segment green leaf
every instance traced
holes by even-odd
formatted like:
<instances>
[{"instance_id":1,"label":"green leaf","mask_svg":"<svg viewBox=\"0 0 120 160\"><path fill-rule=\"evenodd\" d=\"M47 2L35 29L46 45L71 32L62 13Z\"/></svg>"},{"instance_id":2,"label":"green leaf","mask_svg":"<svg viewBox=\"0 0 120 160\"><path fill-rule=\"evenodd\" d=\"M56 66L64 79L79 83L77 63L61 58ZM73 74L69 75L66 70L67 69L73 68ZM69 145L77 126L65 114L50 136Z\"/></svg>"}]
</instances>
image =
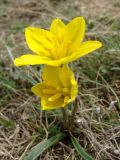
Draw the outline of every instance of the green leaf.
<instances>
[{"instance_id":1,"label":"green leaf","mask_svg":"<svg viewBox=\"0 0 120 160\"><path fill-rule=\"evenodd\" d=\"M25 160L37 160L35 159L39 156L46 150L60 141L64 136L64 134L60 133L58 134L57 135L52 137L49 139L45 139L41 142L32 148L28 154L24 159Z\"/></svg>"},{"instance_id":2,"label":"green leaf","mask_svg":"<svg viewBox=\"0 0 120 160\"><path fill-rule=\"evenodd\" d=\"M78 155L79 153L81 157L85 160L94 160L91 155L88 154L85 150L79 143L75 137L71 136L71 140L74 147L78 153Z\"/></svg>"},{"instance_id":3,"label":"green leaf","mask_svg":"<svg viewBox=\"0 0 120 160\"><path fill-rule=\"evenodd\" d=\"M2 125L6 128L12 128L10 129L15 128L15 124L14 121L13 121L1 113L0 114L0 125Z\"/></svg>"}]
</instances>

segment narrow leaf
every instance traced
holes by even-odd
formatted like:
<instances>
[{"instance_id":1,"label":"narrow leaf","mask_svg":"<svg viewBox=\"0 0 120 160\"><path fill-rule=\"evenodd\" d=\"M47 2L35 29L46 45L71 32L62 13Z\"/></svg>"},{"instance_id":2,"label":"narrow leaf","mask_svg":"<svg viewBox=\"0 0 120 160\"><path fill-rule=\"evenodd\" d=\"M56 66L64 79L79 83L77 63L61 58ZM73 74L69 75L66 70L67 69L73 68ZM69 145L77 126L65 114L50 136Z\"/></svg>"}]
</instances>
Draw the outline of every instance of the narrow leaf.
<instances>
[{"instance_id":1,"label":"narrow leaf","mask_svg":"<svg viewBox=\"0 0 120 160\"><path fill-rule=\"evenodd\" d=\"M41 142L39 143L31 149L27 156L23 159L26 160L37 160L35 159L39 156L46 150L60 141L64 136L64 134L61 133L57 134L58 135L52 137L49 139L45 139Z\"/></svg>"},{"instance_id":2,"label":"narrow leaf","mask_svg":"<svg viewBox=\"0 0 120 160\"><path fill-rule=\"evenodd\" d=\"M78 155L79 153L81 157L85 160L94 160L91 155L88 154L85 150L79 143L75 137L71 136L71 140L74 147L78 153Z\"/></svg>"}]
</instances>

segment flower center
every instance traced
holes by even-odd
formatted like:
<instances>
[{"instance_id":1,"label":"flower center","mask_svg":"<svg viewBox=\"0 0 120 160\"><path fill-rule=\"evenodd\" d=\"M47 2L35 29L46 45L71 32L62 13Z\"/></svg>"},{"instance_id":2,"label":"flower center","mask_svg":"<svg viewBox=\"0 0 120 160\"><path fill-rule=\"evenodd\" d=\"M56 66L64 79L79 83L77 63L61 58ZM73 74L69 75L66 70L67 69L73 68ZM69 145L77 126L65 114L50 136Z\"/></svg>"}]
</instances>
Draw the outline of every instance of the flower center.
<instances>
[{"instance_id":1,"label":"flower center","mask_svg":"<svg viewBox=\"0 0 120 160\"><path fill-rule=\"evenodd\" d=\"M70 55L70 50L69 52L70 48L70 47L72 43L72 41L69 41L65 40L63 36L59 37L55 37L54 48L52 52L54 52L54 54L52 53L50 53L54 60L56 60L62 58L63 58Z\"/></svg>"},{"instance_id":2,"label":"flower center","mask_svg":"<svg viewBox=\"0 0 120 160\"><path fill-rule=\"evenodd\" d=\"M64 99L64 103L68 103L66 102L68 101L70 97L69 88L67 87L61 88L63 87L57 87L56 89L54 88L43 89L42 93L43 92L45 94L49 95L48 101L51 102L55 101L60 98L63 97Z\"/></svg>"},{"instance_id":3,"label":"flower center","mask_svg":"<svg viewBox=\"0 0 120 160\"><path fill-rule=\"evenodd\" d=\"M52 102L60 98L62 95L61 93L58 93L54 95L49 98L48 97L48 101Z\"/></svg>"}]
</instances>

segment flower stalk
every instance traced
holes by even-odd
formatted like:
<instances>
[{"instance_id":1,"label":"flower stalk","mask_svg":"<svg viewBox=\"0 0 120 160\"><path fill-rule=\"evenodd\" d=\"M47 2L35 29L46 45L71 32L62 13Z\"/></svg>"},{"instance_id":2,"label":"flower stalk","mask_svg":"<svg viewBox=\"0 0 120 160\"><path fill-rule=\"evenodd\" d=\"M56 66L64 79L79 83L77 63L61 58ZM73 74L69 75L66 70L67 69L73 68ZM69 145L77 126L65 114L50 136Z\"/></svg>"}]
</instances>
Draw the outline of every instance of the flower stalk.
<instances>
[{"instance_id":1,"label":"flower stalk","mask_svg":"<svg viewBox=\"0 0 120 160\"><path fill-rule=\"evenodd\" d=\"M67 131L72 132L74 125L75 115L77 111L78 107L78 98L75 99L75 104L71 114L70 121L68 121L68 118L65 108L61 108L61 109L63 116L64 129Z\"/></svg>"},{"instance_id":2,"label":"flower stalk","mask_svg":"<svg viewBox=\"0 0 120 160\"><path fill-rule=\"evenodd\" d=\"M78 98L75 99L75 104L73 109L72 112L70 122L70 126L69 131L71 132L73 128L75 116L76 112L78 108Z\"/></svg>"},{"instance_id":3,"label":"flower stalk","mask_svg":"<svg viewBox=\"0 0 120 160\"><path fill-rule=\"evenodd\" d=\"M67 130L68 129L67 120L67 114L65 108L61 108L61 110L63 115L63 119L64 123L63 121L64 127L64 129Z\"/></svg>"}]
</instances>

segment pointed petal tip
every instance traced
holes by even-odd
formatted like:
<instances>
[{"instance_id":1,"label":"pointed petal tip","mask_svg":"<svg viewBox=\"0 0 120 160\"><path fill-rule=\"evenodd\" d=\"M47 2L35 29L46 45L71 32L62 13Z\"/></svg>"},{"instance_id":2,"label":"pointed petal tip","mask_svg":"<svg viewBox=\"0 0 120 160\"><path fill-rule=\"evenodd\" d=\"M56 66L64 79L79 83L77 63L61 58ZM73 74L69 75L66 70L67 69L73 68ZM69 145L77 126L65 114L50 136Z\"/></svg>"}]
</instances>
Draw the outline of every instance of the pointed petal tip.
<instances>
[{"instance_id":1,"label":"pointed petal tip","mask_svg":"<svg viewBox=\"0 0 120 160\"><path fill-rule=\"evenodd\" d=\"M43 83L41 82L42 83L38 83L34 85L31 89L31 90L36 96L41 97L42 91L41 87L43 87Z\"/></svg>"},{"instance_id":2,"label":"pointed petal tip","mask_svg":"<svg viewBox=\"0 0 120 160\"><path fill-rule=\"evenodd\" d=\"M31 32L37 30L35 29L39 29L38 28L31 26L29 26L25 28L25 35L30 33Z\"/></svg>"},{"instance_id":3,"label":"pointed petal tip","mask_svg":"<svg viewBox=\"0 0 120 160\"><path fill-rule=\"evenodd\" d=\"M18 58L15 58L14 63L15 66L19 67L20 66L24 66L25 65L22 60L22 56Z\"/></svg>"},{"instance_id":4,"label":"pointed petal tip","mask_svg":"<svg viewBox=\"0 0 120 160\"><path fill-rule=\"evenodd\" d=\"M15 58L14 61L14 65L18 67L19 66L18 59L19 58Z\"/></svg>"},{"instance_id":5,"label":"pointed petal tip","mask_svg":"<svg viewBox=\"0 0 120 160\"><path fill-rule=\"evenodd\" d=\"M55 18L53 21L60 22L58 21L63 21L59 18Z\"/></svg>"},{"instance_id":6,"label":"pointed petal tip","mask_svg":"<svg viewBox=\"0 0 120 160\"><path fill-rule=\"evenodd\" d=\"M84 24L85 22L85 21L84 17L80 16L74 18L71 20L76 20L83 21Z\"/></svg>"},{"instance_id":7,"label":"pointed petal tip","mask_svg":"<svg viewBox=\"0 0 120 160\"><path fill-rule=\"evenodd\" d=\"M31 90L34 94L34 85L31 89Z\"/></svg>"},{"instance_id":8,"label":"pointed petal tip","mask_svg":"<svg viewBox=\"0 0 120 160\"><path fill-rule=\"evenodd\" d=\"M102 42L98 41L96 41L96 44L98 47L99 48L103 46Z\"/></svg>"},{"instance_id":9,"label":"pointed petal tip","mask_svg":"<svg viewBox=\"0 0 120 160\"><path fill-rule=\"evenodd\" d=\"M25 29L25 33L31 29L31 27L26 27Z\"/></svg>"},{"instance_id":10,"label":"pointed petal tip","mask_svg":"<svg viewBox=\"0 0 120 160\"><path fill-rule=\"evenodd\" d=\"M29 26L25 28L25 31L36 28L32 26Z\"/></svg>"},{"instance_id":11,"label":"pointed petal tip","mask_svg":"<svg viewBox=\"0 0 120 160\"><path fill-rule=\"evenodd\" d=\"M33 93L38 96L38 94L36 94L36 85L31 88L32 93Z\"/></svg>"},{"instance_id":12,"label":"pointed petal tip","mask_svg":"<svg viewBox=\"0 0 120 160\"><path fill-rule=\"evenodd\" d=\"M101 48L103 46L102 42L99 42Z\"/></svg>"}]
</instances>

